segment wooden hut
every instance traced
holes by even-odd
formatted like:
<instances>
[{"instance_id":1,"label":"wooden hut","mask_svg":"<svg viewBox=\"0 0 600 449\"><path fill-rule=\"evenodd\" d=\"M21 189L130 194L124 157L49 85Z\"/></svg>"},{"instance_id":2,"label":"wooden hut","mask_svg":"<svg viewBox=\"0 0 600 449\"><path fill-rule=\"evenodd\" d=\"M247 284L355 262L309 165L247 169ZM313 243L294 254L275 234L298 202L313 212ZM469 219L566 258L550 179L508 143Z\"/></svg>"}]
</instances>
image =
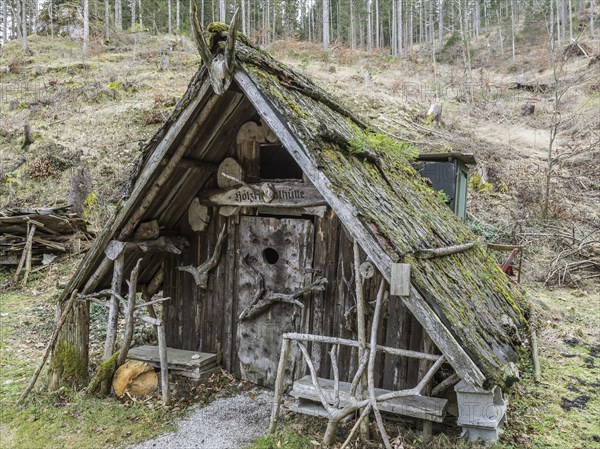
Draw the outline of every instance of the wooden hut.
<instances>
[{"instance_id":1,"label":"wooden hut","mask_svg":"<svg viewBox=\"0 0 600 449\"><path fill-rule=\"evenodd\" d=\"M319 399L307 380L307 363L295 345L279 365L282 342L304 341L316 374L324 384L334 379L340 389L349 388L360 362L357 323L372 320L379 285L392 285L388 300L384 302L376 337L379 348L374 362L374 387L388 391L411 390L417 406L390 407L396 413L430 421L442 421L458 396L459 421L472 437L494 438L506 407L499 391L515 381L520 334L526 325L520 295L470 231L423 180L411 163L417 153L410 145L373 130L307 78L251 45L243 36L227 40L227 26L209 27L208 56L170 118L146 147L132 179L130 193L84 259L60 298L64 302L75 290L88 294L111 287L121 289L113 273L126 277L141 257L138 291L161 290L166 298L162 316L168 347L217 355L220 365L240 378L269 387L276 385L278 369L285 379L278 389L290 385L303 408L313 393L318 415ZM87 366L87 304L78 304L61 341ZM452 374L458 386L445 392L435 386ZM357 311L357 294L364 294L367 306ZM483 410L467 412L475 396ZM426 377L430 387L413 390ZM333 362L328 350L336 344ZM425 394L435 389L440 397Z\"/></svg>"}]
</instances>

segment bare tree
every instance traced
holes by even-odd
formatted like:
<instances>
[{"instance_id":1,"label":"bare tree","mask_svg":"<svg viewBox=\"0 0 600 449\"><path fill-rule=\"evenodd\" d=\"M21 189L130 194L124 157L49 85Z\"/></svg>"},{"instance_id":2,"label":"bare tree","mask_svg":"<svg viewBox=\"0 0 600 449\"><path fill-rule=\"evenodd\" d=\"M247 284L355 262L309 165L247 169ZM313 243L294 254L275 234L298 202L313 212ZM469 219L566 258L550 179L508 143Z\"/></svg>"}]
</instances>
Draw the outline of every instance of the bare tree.
<instances>
[{"instance_id":1,"label":"bare tree","mask_svg":"<svg viewBox=\"0 0 600 449\"><path fill-rule=\"evenodd\" d=\"M173 31L172 26L172 4L171 0L168 0L167 7L168 5L168 33L171 34L172 34Z\"/></svg>"},{"instance_id":2,"label":"bare tree","mask_svg":"<svg viewBox=\"0 0 600 449\"><path fill-rule=\"evenodd\" d=\"M322 25L323 34L322 38L323 48L323 52L327 52L329 48L329 43L330 35L329 24L330 10L329 0L323 0L322 13L323 22Z\"/></svg>"},{"instance_id":3,"label":"bare tree","mask_svg":"<svg viewBox=\"0 0 600 449\"><path fill-rule=\"evenodd\" d=\"M115 0L115 28L118 30L122 30L122 5L121 0Z\"/></svg>"},{"instance_id":4,"label":"bare tree","mask_svg":"<svg viewBox=\"0 0 600 449\"><path fill-rule=\"evenodd\" d=\"M379 0L375 0L375 44L376 48L380 48L381 47L380 42L380 25L379 4Z\"/></svg>"},{"instance_id":5,"label":"bare tree","mask_svg":"<svg viewBox=\"0 0 600 449\"><path fill-rule=\"evenodd\" d=\"M83 59L87 58L89 54L89 0L83 0L83 17L84 21L83 26Z\"/></svg>"},{"instance_id":6,"label":"bare tree","mask_svg":"<svg viewBox=\"0 0 600 449\"><path fill-rule=\"evenodd\" d=\"M442 49L443 43L443 0L438 0L438 48Z\"/></svg>"},{"instance_id":7,"label":"bare tree","mask_svg":"<svg viewBox=\"0 0 600 449\"><path fill-rule=\"evenodd\" d=\"M403 54L403 0L399 0L397 6L397 45L398 53L401 57Z\"/></svg>"},{"instance_id":8,"label":"bare tree","mask_svg":"<svg viewBox=\"0 0 600 449\"><path fill-rule=\"evenodd\" d=\"M373 29L372 6L372 0L368 0L367 3L367 36L366 40L367 48L368 51L371 51L373 47L372 39L373 35Z\"/></svg>"},{"instance_id":9,"label":"bare tree","mask_svg":"<svg viewBox=\"0 0 600 449\"><path fill-rule=\"evenodd\" d=\"M219 3L219 18L220 22L225 22L226 20L226 4L225 0L220 0ZM267 15L268 17L268 12Z\"/></svg>"},{"instance_id":10,"label":"bare tree","mask_svg":"<svg viewBox=\"0 0 600 449\"><path fill-rule=\"evenodd\" d=\"M511 25L512 47L512 57L513 63L515 60L516 53L515 46L515 19L514 8L514 4L513 0L510 0L511 16Z\"/></svg>"},{"instance_id":11,"label":"bare tree","mask_svg":"<svg viewBox=\"0 0 600 449\"><path fill-rule=\"evenodd\" d=\"M142 0L138 0L138 11L139 25L140 31L143 31L143 26L142 7Z\"/></svg>"},{"instance_id":12,"label":"bare tree","mask_svg":"<svg viewBox=\"0 0 600 449\"><path fill-rule=\"evenodd\" d=\"M23 51L27 51L28 47L27 36L27 21L26 4L26 0L20 0L21 24L21 47Z\"/></svg>"},{"instance_id":13,"label":"bare tree","mask_svg":"<svg viewBox=\"0 0 600 449\"><path fill-rule=\"evenodd\" d=\"M3 18L3 44L6 44L8 41L8 13L7 0L4 0L2 4L3 4L2 16Z\"/></svg>"},{"instance_id":14,"label":"bare tree","mask_svg":"<svg viewBox=\"0 0 600 449\"><path fill-rule=\"evenodd\" d=\"M131 14L131 30L133 31L135 27L136 21L136 1L138 0L130 0Z\"/></svg>"},{"instance_id":15,"label":"bare tree","mask_svg":"<svg viewBox=\"0 0 600 449\"><path fill-rule=\"evenodd\" d=\"M180 0L176 0L176 33L179 34L180 32L181 23L180 8Z\"/></svg>"},{"instance_id":16,"label":"bare tree","mask_svg":"<svg viewBox=\"0 0 600 449\"><path fill-rule=\"evenodd\" d=\"M109 0L104 0L104 37L107 42L110 38L110 9Z\"/></svg>"},{"instance_id":17,"label":"bare tree","mask_svg":"<svg viewBox=\"0 0 600 449\"><path fill-rule=\"evenodd\" d=\"M590 3L590 35L591 39L595 39L595 25L594 21L595 5L595 0L591 0Z\"/></svg>"}]
</instances>

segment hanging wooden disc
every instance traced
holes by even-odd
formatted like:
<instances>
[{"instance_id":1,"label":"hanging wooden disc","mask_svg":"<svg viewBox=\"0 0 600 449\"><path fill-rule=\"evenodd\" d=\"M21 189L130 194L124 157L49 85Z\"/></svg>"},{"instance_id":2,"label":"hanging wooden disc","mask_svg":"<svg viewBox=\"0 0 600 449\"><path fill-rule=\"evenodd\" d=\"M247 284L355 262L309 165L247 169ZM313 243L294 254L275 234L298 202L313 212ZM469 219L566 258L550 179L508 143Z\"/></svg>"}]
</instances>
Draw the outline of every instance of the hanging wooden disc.
<instances>
[{"instance_id":1,"label":"hanging wooden disc","mask_svg":"<svg viewBox=\"0 0 600 449\"><path fill-rule=\"evenodd\" d=\"M373 277L375 273L375 269L372 263L370 262L363 262L359 267L359 271L360 273L362 278L367 279Z\"/></svg>"},{"instance_id":2,"label":"hanging wooden disc","mask_svg":"<svg viewBox=\"0 0 600 449\"><path fill-rule=\"evenodd\" d=\"M242 168L238 162L233 158L226 158L221 163L218 168L217 177L217 181L218 187L222 189L226 189L238 186L242 184L243 180L243 172Z\"/></svg>"},{"instance_id":3,"label":"hanging wooden disc","mask_svg":"<svg viewBox=\"0 0 600 449\"><path fill-rule=\"evenodd\" d=\"M188 210L188 221L191 227L194 232L199 232L204 230L207 226L209 222L208 208L200 203L198 198L194 198L191 203Z\"/></svg>"}]
</instances>

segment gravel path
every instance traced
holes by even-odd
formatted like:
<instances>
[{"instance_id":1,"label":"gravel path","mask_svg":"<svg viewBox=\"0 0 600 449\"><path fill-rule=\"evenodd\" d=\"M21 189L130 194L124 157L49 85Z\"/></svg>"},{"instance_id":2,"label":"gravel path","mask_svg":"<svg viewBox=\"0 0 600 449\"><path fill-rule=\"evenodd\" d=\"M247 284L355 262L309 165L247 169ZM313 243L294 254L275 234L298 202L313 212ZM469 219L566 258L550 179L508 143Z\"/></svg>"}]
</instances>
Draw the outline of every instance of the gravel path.
<instances>
[{"instance_id":1,"label":"gravel path","mask_svg":"<svg viewBox=\"0 0 600 449\"><path fill-rule=\"evenodd\" d=\"M177 431L159 437L129 448L132 449L241 449L249 445L266 432L268 428L273 392L260 389L255 389L250 392L244 392L234 397L217 399L205 407L194 410L191 415L179 422Z\"/></svg>"}]
</instances>

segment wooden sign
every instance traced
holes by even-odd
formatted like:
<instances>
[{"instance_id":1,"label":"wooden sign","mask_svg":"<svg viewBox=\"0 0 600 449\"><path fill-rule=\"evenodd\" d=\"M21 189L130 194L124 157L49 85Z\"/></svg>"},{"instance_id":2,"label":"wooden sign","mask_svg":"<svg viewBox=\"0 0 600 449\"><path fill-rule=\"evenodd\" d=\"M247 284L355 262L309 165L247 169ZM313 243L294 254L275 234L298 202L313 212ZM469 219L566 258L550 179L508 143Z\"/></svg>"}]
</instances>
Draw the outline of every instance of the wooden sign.
<instances>
[{"instance_id":1,"label":"wooden sign","mask_svg":"<svg viewBox=\"0 0 600 449\"><path fill-rule=\"evenodd\" d=\"M410 271L411 267L409 264L397 263L392 263L391 270L390 295L395 296L410 296L411 281L410 280Z\"/></svg>"},{"instance_id":2,"label":"wooden sign","mask_svg":"<svg viewBox=\"0 0 600 449\"><path fill-rule=\"evenodd\" d=\"M207 205L249 207L308 207L313 206L326 205L325 201L317 190L313 186L298 182L282 182L280 183L264 183L250 184L227 190L214 191L210 191L200 196L200 203Z\"/></svg>"}]
</instances>

